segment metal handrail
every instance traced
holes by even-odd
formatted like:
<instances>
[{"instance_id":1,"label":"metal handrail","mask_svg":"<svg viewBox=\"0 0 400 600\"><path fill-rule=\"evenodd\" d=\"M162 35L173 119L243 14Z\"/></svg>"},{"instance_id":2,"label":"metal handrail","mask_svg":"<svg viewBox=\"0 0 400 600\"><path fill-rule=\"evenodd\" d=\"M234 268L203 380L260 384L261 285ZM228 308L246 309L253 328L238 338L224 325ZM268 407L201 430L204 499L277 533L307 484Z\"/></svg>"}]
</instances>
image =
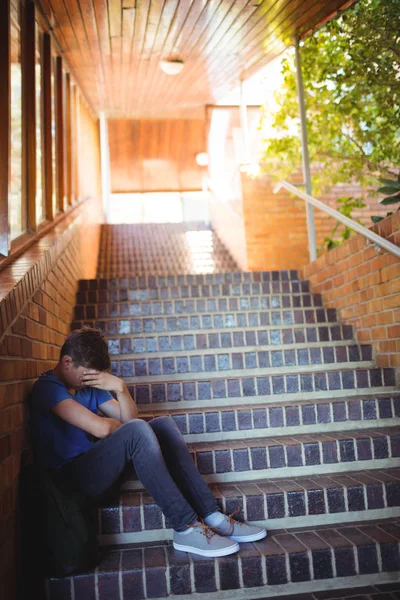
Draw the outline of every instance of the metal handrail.
<instances>
[{"instance_id":1,"label":"metal handrail","mask_svg":"<svg viewBox=\"0 0 400 600\"><path fill-rule=\"evenodd\" d=\"M353 230L362 235L374 243L394 254L396 256L400 258L400 247L387 240L351 219L345 216L336 210L328 206L319 200L308 194L300 190L293 185L285 181L280 181L274 188L274 193L276 193L282 188L283 188L306 201L308 203L323 211Z\"/></svg>"}]
</instances>

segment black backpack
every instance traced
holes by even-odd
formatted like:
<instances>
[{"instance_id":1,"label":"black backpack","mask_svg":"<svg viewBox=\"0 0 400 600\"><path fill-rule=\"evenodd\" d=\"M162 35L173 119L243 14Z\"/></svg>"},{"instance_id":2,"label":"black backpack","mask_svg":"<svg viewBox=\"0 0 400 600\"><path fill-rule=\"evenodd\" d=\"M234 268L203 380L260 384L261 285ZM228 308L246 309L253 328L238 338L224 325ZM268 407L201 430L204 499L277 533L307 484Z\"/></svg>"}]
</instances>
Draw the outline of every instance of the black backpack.
<instances>
[{"instance_id":1,"label":"black backpack","mask_svg":"<svg viewBox=\"0 0 400 600\"><path fill-rule=\"evenodd\" d=\"M22 529L25 533L24 538L25 552L32 561L32 550L36 555L37 567L43 576L61 577L70 575L95 566L98 562L98 549L96 537L96 511L83 494L73 488L55 472L47 470L36 464L25 467L23 475L22 490L23 505L22 518Z\"/></svg>"}]
</instances>

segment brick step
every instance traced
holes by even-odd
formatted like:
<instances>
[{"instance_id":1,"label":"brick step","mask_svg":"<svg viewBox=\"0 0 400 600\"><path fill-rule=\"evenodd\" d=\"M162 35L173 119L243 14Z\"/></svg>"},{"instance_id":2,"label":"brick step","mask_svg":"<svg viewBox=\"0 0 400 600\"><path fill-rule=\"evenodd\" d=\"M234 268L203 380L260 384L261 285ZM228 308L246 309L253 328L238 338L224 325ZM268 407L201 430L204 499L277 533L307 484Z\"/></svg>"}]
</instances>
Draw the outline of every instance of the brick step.
<instances>
[{"instance_id":1,"label":"brick step","mask_svg":"<svg viewBox=\"0 0 400 600\"><path fill-rule=\"evenodd\" d=\"M133 360L117 360L111 362L111 372L115 375L122 377L129 383L133 376L137 384L162 381L168 383L173 382L213 380L220 377L238 378L247 377L282 376L290 374L299 375L307 374L311 377L313 373L330 372L335 372L339 369L352 370L360 369L364 370L371 369L375 366L374 361L353 361L319 364L276 366L232 369L228 360L226 369L203 371L202 366L205 356L195 356L196 360L191 363L192 371L175 370L174 365L161 359L163 368L159 374L143 375L142 364L147 362L143 359ZM153 372L158 370L155 364L158 359L150 359ZM387 371L393 371L392 381L394 379L394 368ZM226 353L222 357L224 365ZM183 364L178 360L178 365Z\"/></svg>"},{"instance_id":2,"label":"brick step","mask_svg":"<svg viewBox=\"0 0 400 600\"><path fill-rule=\"evenodd\" d=\"M248 312L281 308L301 308L322 307L322 298L316 294L266 295L216 298L210 299L184 300L156 300L128 302L128 299L113 298L111 293L105 292L78 292L76 302L76 318L85 318L87 307L90 312L95 305L95 317L112 317L116 315L146 316L157 315L196 315L204 313L229 312Z\"/></svg>"},{"instance_id":3,"label":"brick step","mask_svg":"<svg viewBox=\"0 0 400 600\"><path fill-rule=\"evenodd\" d=\"M125 336L120 336L107 340L109 345L109 352L112 358L118 359L131 358L149 359L169 357L173 351L173 358L197 355L203 356L212 354L216 355L216 350L232 353L249 354L267 350L271 353L290 351L297 353L302 350L310 350L328 348L333 348L336 353L336 348L340 348L339 355L342 351L341 348L354 347L361 353L360 346L351 340L322 342L313 342L285 344L262 344L221 348L220 345L210 348L204 346L207 341L203 335L203 347L199 348L192 348L189 355L187 349L182 348L182 336L179 344L180 348L158 351L153 345L146 351L145 339ZM211 343L219 343L218 339L213 336ZM363 351L365 355L368 355L368 351ZM355 349L350 352L357 352ZM368 345L362 345L364 348ZM138 339L141 341L136 343Z\"/></svg>"},{"instance_id":4,"label":"brick step","mask_svg":"<svg viewBox=\"0 0 400 600\"><path fill-rule=\"evenodd\" d=\"M224 313L189 316L152 317L136 318L127 316L123 317L117 316L110 320L107 331L112 330L127 334L131 332L135 334L142 333L187 332L193 332L198 333L202 330L239 329L247 328L270 327L278 328L282 326L305 325L327 326L338 325L336 318L336 311L332 309L295 309L291 310L276 310L247 313ZM72 328L77 328L90 323L92 319L96 319L94 310L92 315L73 320ZM98 319L100 328L104 327L108 319Z\"/></svg>"},{"instance_id":5,"label":"brick step","mask_svg":"<svg viewBox=\"0 0 400 600\"><path fill-rule=\"evenodd\" d=\"M268 310L257 312L238 312L220 313L185 316L133 317L129 315L112 317L121 332L123 328L126 333L156 332L193 331L216 329L226 329L270 326L303 325L307 324L328 325L337 324L336 309L311 308L311 309ZM96 316L96 306L75 307L75 320L97 319L106 323L111 317L103 318ZM77 309L83 308L84 315Z\"/></svg>"},{"instance_id":6,"label":"brick step","mask_svg":"<svg viewBox=\"0 0 400 600\"><path fill-rule=\"evenodd\" d=\"M107 552L97 568L71 577L47 580L48 600L86 600L94 598L98 600L135 600L166 597L180 599L200 598L199 594L208 599L229 600L234 596L236 600L277 596L281 597L292 593L297 599L301 593L391 583L400 577L399 541L400 537L400 526L398 520L348 526L320 526L290 533L284 530L272 533L270 537L254 544L243 544L239 553L218 559L210 559L175 551L169 542L158 545L144 545Z\"/></svg>"},{"instance_id":7,"label":"brick step","mask_svg":"<svg viewBox=\"0 0 400 600\"><path fill-rule=\"evenodd\" d=\"M318 475L305 478L257 480L251 483L223 484L211 484L212 491L224 513L229 514L239 510L237 518L263 525L270 531L284 528L289 529L301 527L395 517L400 517L400 469L385 469L387 470L358 471L347 474L334 474L330 477ZM173 531L161 510L150 495L143 490L130 491L125 490L108 499L99 509L99 536L102 544L138 543L171 539Z\"/></svg>"},{"instance_id":8,"label":"brick step","mask_svg":"<svg viewBox=\"0 0 400 600\"><path fill-rule=\"evenodd\" d=\"M276 368L276 375L267 375L259 376L255 373L245 376L240 372L232 371L224 377L210 377L208 373L197 373L196 376L182 374L167 376L157 376L151 378L147 376L142 378L135 377L131 371L114 369L112 373L123 377L137 404L168 403L174 403L182 401L190 408L190 402L199 402L203 406L253 404L332 397L341 397L345 395L362 395L369 389L373 389L375 394L381 392L391 393L395 391L395 371L390 368L375 368L361 369L349 368L337 370L328 370L323 366L324 370L315 367L305 367L305 373L299 373L289 367L285 367L286 374L282 374L283 368Z\"/></svg>"},{"instance_id":9,"label":"brick step","mask_svg":"<svg viewBox=\"0 0 400 600\"><path fill-rule=\"evenodd\" d=\"M375 366L372 360L372 346L364 345L332 345L285 349L266 350L262 348L253 348L249 351L241 350L219 352L213 351L186 353L178 356L174 353L166 353L161 357L157 356L143 357L132 353L131 339L122 340L108 340L108 349L111 356L113 370L117 369L121 373L126 372L127 369L136 376L150 376L161 375L209 373L225 374L230 371L245 371L248 376L253 370L269 372L270 369L281 368L283 374L286 368L297 369L301 367L323 365L327 368L359 363L365 367Z\"/></svg>"},{"instance_id":10,"label":"brick step","mask_svg":"<svg viewBox=\"0 0 400 600\"><path fill-rule=\"evenodd\" d=\"M100 329L103 335L109 336L118 336L120 340L130 339L132 350L136 353L150 353L172 351L187 351L208 349L269 346L286 346L288 350L290 345L297 344L305 344L354 342L352 326L342 325L317 326L311 325L282 326L278 328L274 326L257 328L234 330L213 329L212 332L177 334L169 334L161 333L157 334L145 333L131 337L130 323L115 320L109 321L74 321L71 329L77 329L87 324Z\"/></svg>"},{"instance_id":11,"label":"brick step","mask_svg":"<svg viewBox=\"0 0 400 600\"><path fill-rule=\"evenodd\" d=\"M380 428L307 434L296 434L292 436L250 438L232 441L206 442L192 443L188 445L198 469L208 482L225 482L252 481L263 478L288 478L300 476L313 476L317 474L329 474L350 471L398 467L400 455L400 426ZM137 489L141 485L137 479L133 478L124 485L130 489Z\"/></svg>"},{"instance_id":12,"label":"brick step","mask_svg":"<svg viewBox=\"0 0 400 600\"><path fill-rule=\"evenodd\" d=\"M79 286L78 293L84 304L89 296L88 292L99 292L95 295L94 293L90 297L99 299L103 297L105 302L111 301L134 301L188 299L201 299L225 297L258 296L263 296L273 294L289 294L310 293L309 281L285 281L254 283L234 283L199 285L174 285L155 287L145 287L131 286L126 279L124 285L112 285L113 280L99 280L105 282L104 286L96 285L97 279L94 284L89 283L86 287Z\"/></svg>"},{"instance_id":13,"label":"brick step","mask_svg":"<svg viewBox=\"0 0 400 600\"><path fill-rule=\"evenodd\" d=\"M266 406L245 406L203 409L198 406L185 411L164 409L162 403L149 412L145 406L139 406L141 418L148 421L159 416L171 416L188 442L229 440L270 435L296 435L296 433L312 433L323 428L324 432L358 428L361 427L368 428L380 426L400 425L400 395L384 398L337 398L329 401L321 400L273 404Z\"/></svg>"},{"instance_id":14,"label":"brick step","mask_svg":"<svg viewBox=\"0 0 400 600\"><path fill-rule=\"evenodd\" d=\"M166 286L203 285L231 283L249 283L282 282L299 281L299 275L297 270L284 270L280 271L253 271L249 272L241 271L232 271L228 272L207 274L159 275L144 275L124 277L100 278L79 281L79 289L104 289L120 287L125 288L129 287L133 289L138 288L164 287Z\"/></svg>"}]
</instances>

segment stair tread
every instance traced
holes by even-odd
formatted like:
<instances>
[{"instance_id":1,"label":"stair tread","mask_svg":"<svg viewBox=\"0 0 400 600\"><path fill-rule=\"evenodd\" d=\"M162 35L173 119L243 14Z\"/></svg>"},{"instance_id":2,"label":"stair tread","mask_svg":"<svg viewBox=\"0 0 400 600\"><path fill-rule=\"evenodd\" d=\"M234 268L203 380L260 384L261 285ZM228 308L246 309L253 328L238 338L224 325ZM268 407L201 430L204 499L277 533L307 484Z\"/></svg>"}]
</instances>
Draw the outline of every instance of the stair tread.
<instances>
[{"instance_id":1,"label":"stair tread","mask_svg":"<svg viewBox=\"0 0 400 600\"><path fill-rule=\"evenodd\" d=\"M120 584L125 588L136 584L136 595L131 598L145 598L143 591L143 577L146 581L147 597L157 597L187 593L214 591L216 587L214 568L218 570L221 589L234 589L284 584L291 580L299 581L299 566L303 582L321 578L333 579L332 558L336 559L336 576L356 574L356 566L358 562L360 573L374 573L399 570L398 543L400 539L400 519L393 519L389 521L375 521L359 524L311 527L294 530L278 530L271 533L265 540L242 545L238 553L218 559L201 557L173 550L171 542L155 544L126 545L123 549L109 549L96 568L85 571L76 576L55 579L50 578L48 582L50 597L54 598L58 590L71 590L71 579L78 583L78 590L85 582L88 588L95 585L94 571L101 596L103 584L111 597L117 597ZM211 568L205 581L204 576L208 564ZM114 585L117 596L112 596L111 590ZM194 578L189 577L191 567L194 571ZM388 547L394 550L391 556L387 551ZM325 559L322 566L320 560L323 556ZM167 589L167 578L171 587Z\"/></svg>"},{"instance_id":2,"label":"stair tread","mask_svg":"<svg viewBox=\"0 0 400 600\"><path fill-rule=\"evenodd\" d=\"M353 430L342 432L341 431L325 433L321 432L310 434L302 434L300 433L289 436L265 437L261 436L256 438L248 438L241 440L213 442L196 442L187 445L195 450L199 451L207 449L214 450L226 448L231 449L261 446L288 445L295 443L304 443L323 442L337 440L358 439L368 437L378 437L395 436L400 435L400 425L396 425L391 427L364 429L366 430Z\"/></svg>"},{"instance_id":3,"label":"stair tread","mask_svg":"<svg viewBox=\"0 0 400 600\"><path fill-rule=\"evenodd\" d=\"M344 488L358 486L394 483L398 484L400 489L400 466L387 469L364 470L322 475L296 476L285 479L274 479L273 475L269 478L263 478L249 481L240 481L227 483L221 482L216 482L209 484L214 496L228 498L241 496L245 497L266 494L286 493L292 491L302 491L317 490L336 487ZM144 488L133 490L121 488L102 502L101 509L106 509L119 506L123 509L132 506L136 506L140 503L155 502ZM400 494L397 502L400 506Z\"/></svg>"},{"instance_id":4,"label":"stair tread","mask_svg":"<svg viewBox=\"0 0 400 600\"><path fill-rule=\"evenodd\" d=\"M334 403L345 403L363 401L371 401L376 400L372 397L361 393L360 395L347 398L345 397L315 398L286 401L279 401L265 405L255 405L245 401L242 404L233 406L225 406L202 407L201 405L189 406L183 410L181 407L177 408L169 407L163 409L163 403L149 405L139 405L138 408L141 418L152 417L166 415L174 416L175 415L223 412L228 412L246 410L258 410L263 409L268 410L272 408L282 408L298 406L320 405ZM394 388L393 392L387 392L382 395L377 395L378 400L400 399L400 390Z\"/></svg>"}]
</instances>

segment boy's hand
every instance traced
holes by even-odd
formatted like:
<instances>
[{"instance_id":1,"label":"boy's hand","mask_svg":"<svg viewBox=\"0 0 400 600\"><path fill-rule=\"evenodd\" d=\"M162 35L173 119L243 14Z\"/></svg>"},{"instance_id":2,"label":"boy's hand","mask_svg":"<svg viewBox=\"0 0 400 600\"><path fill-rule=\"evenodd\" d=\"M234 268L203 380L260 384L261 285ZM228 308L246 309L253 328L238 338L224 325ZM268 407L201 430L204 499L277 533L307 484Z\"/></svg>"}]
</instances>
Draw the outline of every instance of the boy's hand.
<instances>
[{"instance_id":1,"label":"boy's hand","mask_svg":"<svg viewBox=\"0 0 400 600\"><path fill-rule=\"evenodd\" d=\"M125 389L125 384L122 380L115 376L107 372L103 371L99 371L92 369L88 369L83 372L81 380L83 385L92 387L117 393L122 393Z\"/></svg>"}]
</instances>

